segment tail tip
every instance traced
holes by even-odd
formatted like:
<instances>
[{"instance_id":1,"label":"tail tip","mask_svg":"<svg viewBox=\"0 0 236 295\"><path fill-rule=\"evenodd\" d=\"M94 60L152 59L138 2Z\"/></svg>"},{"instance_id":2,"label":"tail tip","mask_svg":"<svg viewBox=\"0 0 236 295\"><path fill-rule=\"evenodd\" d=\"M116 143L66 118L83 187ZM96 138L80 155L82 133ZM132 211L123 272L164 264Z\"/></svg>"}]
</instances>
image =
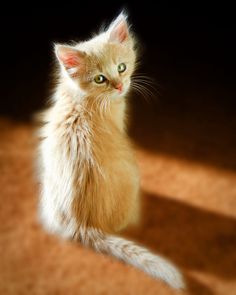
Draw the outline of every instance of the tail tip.
<instances>
[{"instance_id":1,"label":"tail tip","mask_svg":"<svg viewBox=\"0 0 236 295\"><path fill-rule=\"evenodd\" d=\"M184 278L182 274L178 271L179 272L175 272L171 279L170 278L167 280L166 281L169 285L175 289L183 290L186 289L186 283Z\"/></svg>"}]
</instances>

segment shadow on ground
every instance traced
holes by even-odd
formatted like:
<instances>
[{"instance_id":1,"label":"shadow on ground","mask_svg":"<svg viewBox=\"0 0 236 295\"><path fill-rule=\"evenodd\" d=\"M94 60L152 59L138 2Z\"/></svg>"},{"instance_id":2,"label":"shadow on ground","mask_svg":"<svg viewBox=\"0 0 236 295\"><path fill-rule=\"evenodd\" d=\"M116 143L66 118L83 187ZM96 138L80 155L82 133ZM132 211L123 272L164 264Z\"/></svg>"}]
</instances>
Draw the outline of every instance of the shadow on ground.
<instances>
[{"instance_id":1,"label":"shadow on ground","mask_svg":"<svg viewBox=\"0 0 236 295\"><path fill-rule=\"evenodd\" d=\"M167 257L174 262L180 267L186 270L195 271L206 273L226 279L235 279L236 275L236 251L236 220L232 218L192 206L173 199L147 193L143 193L143 217L142 226L137 229L135 228L130 229L125 233L129 238L137 241L153 250ZM194 294L211 294L211 292L190 277L187 277L188 285Z\"/></svg>"}]
</instances>

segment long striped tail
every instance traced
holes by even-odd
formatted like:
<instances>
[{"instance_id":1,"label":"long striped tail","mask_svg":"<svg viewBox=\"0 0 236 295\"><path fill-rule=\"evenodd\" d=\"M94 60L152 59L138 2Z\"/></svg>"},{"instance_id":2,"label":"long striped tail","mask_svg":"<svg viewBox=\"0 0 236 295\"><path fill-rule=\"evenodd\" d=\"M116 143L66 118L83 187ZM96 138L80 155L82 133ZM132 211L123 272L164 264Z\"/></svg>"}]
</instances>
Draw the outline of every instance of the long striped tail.
<instances>
[{"instance_id":1,"label":"long striped tail","mask_svg":"<svg viewBox=\"0 0 236 295\"><path fill-rule=\"evenodd\" d=\"M172 287L178 289L183 289L185 285L183 277L180 271L170 262L166 259L160 256L152 254L152 253L143 247L139 246L132 242L122 238L110 235L107 235L95 229L79 229L79 239L84 245L92 247L99 252L110 254L123 261L145 272L155 278L158 278L162 280Z\"/></svg>"}]
</instances>

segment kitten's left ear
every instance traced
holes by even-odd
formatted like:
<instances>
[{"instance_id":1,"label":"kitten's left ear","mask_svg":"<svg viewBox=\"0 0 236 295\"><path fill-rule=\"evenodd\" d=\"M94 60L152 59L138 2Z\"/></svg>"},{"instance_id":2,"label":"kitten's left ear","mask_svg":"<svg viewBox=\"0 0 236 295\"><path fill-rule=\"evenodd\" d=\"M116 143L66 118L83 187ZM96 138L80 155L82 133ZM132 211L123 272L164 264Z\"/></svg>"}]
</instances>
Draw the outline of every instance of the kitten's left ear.
<instances>
[{"instance_id":1,"label":"kitten's left ear","mask_svg":"<svg viewBox=\"0 0 236 295\"><path fill-rule=\"evenodd\" d=\"M128 41L129 37L130 37L128 25L127 20L127 16L123 13L121 13L115 20L111 25L108 31L109 33L109 37L108 41L110 42L114 42L123 43L127 41Z\"/></svg>"}]
</instances>

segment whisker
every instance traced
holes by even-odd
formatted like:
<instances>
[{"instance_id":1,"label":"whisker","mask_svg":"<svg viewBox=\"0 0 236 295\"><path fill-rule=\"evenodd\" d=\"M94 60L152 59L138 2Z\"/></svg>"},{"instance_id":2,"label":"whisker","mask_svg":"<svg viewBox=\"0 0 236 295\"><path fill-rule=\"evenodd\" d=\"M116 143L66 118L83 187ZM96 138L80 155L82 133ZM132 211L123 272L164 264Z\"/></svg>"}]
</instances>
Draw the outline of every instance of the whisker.
<instances>
[{"instance_id":1,"label":"whisker","mask_svg":"<svg viewBox=\"0 0 236 295\"><path fill-rule=\"evenodd\" d=\"M150 102L150 99L156 99L159 92L155 81L153 78L151 78L144 73L136 73L138 74L134 74L131 78L131 83L132 87L144 97L146 101Z\"/></svg>"},{"instance_id":2,"label":"whisker","mask_svg":"<svg viewBox=\"0 0 236 295\"><path fill-rule=\"evenodd\" d=\"M153 95L153 91L146 86L146 85L141 83L133 82L133 86L134 85L140 88L146 92L152 95Z\"/></svg>"},{"instance_id":3,"label":"whisker","mask_svg":"<svg viewBox=\"0 0 236 295\"><path fill-rule=\"evenodd\" d=\"M144 74L143 75L139 73L140 74L134 74L132 77L132 79L137 80L144 80L151 83L157 90L158 91L158 89L159 89L163 87L158 83L157 84L156 80ZM159 88L157 89L157 86Z\"/></svg>"},{"instance_id":4,"label":"whisker","mask_svg":"<svg viewBox=\"0 0 236 295\"><path fill-rule=\"evenodd\" d=\"M141 94L142 97L149 103L150 103L150 95L149 95L145 92L143 88L139 87L139 85L136 85L132 84L132 88L140 94Z\"/></svg>"},{"instance_id":5,"label":"whisker","mask_svg":"<svg viewBox=\"0 0 236 295\"><path fill-rule=\"evenodd\" d=\"M133 82L138 82L136 83L144 84L150 87L155 91L157 91L157 89L154 83L151 83L148 81L143 80L139 79L133 79Z\"/></svg>"},{"instance_id":6,"label":"whisker","mask_svg":"<svg viewBox=\"0 0 236 295\"><path fill-rule=\"evenodd\" d=\"M141 93L143 97L144 97L146 101L150 102L150 98L151 99L157 98L156 97L155 93L157 92L156 89L151 87L151 89L146 86L151 86L149 85L145 85L145 83L140 83L139 81L135 81L133 80L131 84L133 88L134 88L138 91L139 91L140 95Z\"/></svg>"},{"instance_id":7,"label":"whisker","mask_svg":"<svg viewBox=\"0 0 236 295\"><path fill-rule=\"evenodd\" d=\"M132 77L136 78L136 77L140 78L138 77L143 78L145 79L153 82L156 83L154 79L148 76L144 75L137 74L133 74Z\"/></svg>"}]
</instances>

